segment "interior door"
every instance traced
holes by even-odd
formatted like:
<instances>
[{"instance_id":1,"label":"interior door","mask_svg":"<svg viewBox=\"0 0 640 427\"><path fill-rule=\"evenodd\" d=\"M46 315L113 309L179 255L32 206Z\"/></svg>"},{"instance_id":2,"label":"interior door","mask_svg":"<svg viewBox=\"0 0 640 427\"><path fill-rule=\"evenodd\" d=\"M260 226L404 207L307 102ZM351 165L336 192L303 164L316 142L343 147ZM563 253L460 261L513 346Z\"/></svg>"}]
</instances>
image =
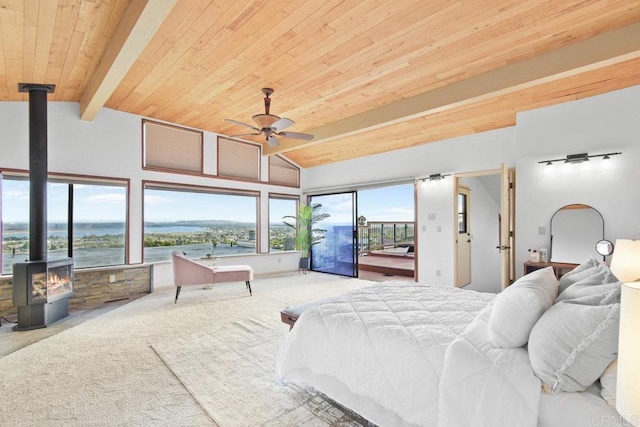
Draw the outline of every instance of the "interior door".
<instances>
[{"instance_id":1,"label":"interior door","mask_svg":"<svg viewBox=\"0 0 640 427\"><path fill-rule=\"evenodd\" d=\"M357 277L358 273L357 256L357 192L345 192L332 194L310 196L309 203L313 204L317 203L321 205L319 212L329 214L329 217L314 225L313 229L319 229L324 231L315 231L315 235L323 234L324 238L318 243L312 246L311 253L311 270L321 272L353 277Z\"/></svg>"},{"instance_id":2,"label":"interior door","mask_svg":"<svg viewBox=\"0 0 640 427\"><path fill-rule=\"evenodd\" d=\"M458 185L457 196L457 220L458 226L456 242L457 271L456 278L456 287L461 287L471 283L471 230L470 199L471 193L468 187Z\"/></svg>"},{"instance_id":3,"label":"interior door","mask_svg":"<svg viewBox=\"0 0 640 427\"><path fill-rule=\"evenodd\" d=\"M514 171L510 171L506 164L501 164L501 211L500 234L500 245L498 248L501 253L501 286L503 290L513 282L514 259L513 255L514 239L514 220L513 216L514 208L514 180L515 176Z\"/></svg>"}]
</instances>

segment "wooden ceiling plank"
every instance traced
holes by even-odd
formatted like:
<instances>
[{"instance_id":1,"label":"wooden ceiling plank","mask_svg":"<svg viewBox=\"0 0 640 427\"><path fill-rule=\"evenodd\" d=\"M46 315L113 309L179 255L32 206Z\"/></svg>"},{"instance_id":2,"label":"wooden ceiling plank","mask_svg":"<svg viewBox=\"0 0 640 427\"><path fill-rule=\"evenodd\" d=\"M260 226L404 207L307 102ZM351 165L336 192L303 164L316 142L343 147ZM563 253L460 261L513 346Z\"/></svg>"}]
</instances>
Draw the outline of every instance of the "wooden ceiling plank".
<instances>
[{"instance_id":1,"label":"wooden ceiling plank","mask_svg":"<svg viewBox=\"0 0 640 427\"><path fill-rule=\"evenodd\" d=\"M50 48L54 37L55 25L59 2L55 0L50 1L40 2L38 12L38 18L37 37L34 64L33 78L36 83L49 83L58 84L58 81L46 81L50 58Z\"/></svg>"},{"instance_id":2,"label":"wooden ceiling plank","mask_svg":"<svg viewBox=\"0 0 640 427\"><path fill-rule=\"evenodd\" d=\"M23 33L22 28L24 16L22 8L14 2L9 2L4 9L0 9L0 32L2 33L3 67L5 72L7 85L6 96L8 100L18 101L27 99L27 94L18 93L17 85L21 81L23 70L23 56L22 52L23 40Z\"/></svg>"},{"instance_id":3,"label":"wooden ceiling plank","mask_svg":"<svg viewBox=\"0 0 640 427\"><path fill-rule=\"evenodd\" d=\"M119 26L96 71L88 85L80 101L81 119L86 120L92 120L108 99L139 56L173 7L177 0L157 0L151 1L139 0L133 0L127 9Z\"/></svg>"},{"instance_id":4,"label":"wooden ceiling plank","mask_svg":"<svg viewBox=\"0 0 640 427\"><path fill-rule=\"evenodd\" d=\"M24 2L24 18L23 41L23 82L29 82L34 81L33 72L34 74L35 53L37 40L38 2Z\"/></svg>"},{"instance_id":5,"label":"wooden ceiling plank","mask_svg":"<svg viewBox=\"0 0 640 427\"><path fill-rule=\"evenodd\" d=\"M79 53L84 37L84 33L75 31L72 34L65 59L63 68L61 72L60 80L66 82L66 88L64 91L60 91L60 100L70 101L77 99L78 91L80 87L81 80L77 80L72 78L77 56Z\"/></svg>"},{"instance_id":6,"label":"wooden ceiling plank","mask_svg":"<svg viewBox=\"0 0 640 427\"><path fill-rule=\"evenodd\" d=\"M81 81L74 101L80 100L96 69L107 45L111 40L113 33L107 33L106 29L109 25L109 22L117 19L118 13L110 4L105 2L97 4L89 1L81 1L80 10L75 26L75 30L83 34L82 42L71 73L73 79ZM124 16L124 11L120 10L120 16Z\"/></svg>"},{"instance_id":7,"label":"wooden ceiling plank","mask_svg":"<svg viewBox=\"0 0 640 427\"><path fill-rule=\"evenodd\" d=\"M325 126L306 131L315 135L317 139L307 144L316 144L321 141L333 139L407 120L441 110L472 103L485 98L518 90L538 84L640 56L640 22L608 32L532 58L419 95L363 113L343 119ZM288 141L277 147L265 147L265 154L272 154L296 148L306 144L298 142Z\"/></svg>"},{"instance_id":8,"label":"wooden ceiling plank","mask_svg":"<svg viewBox=\"0 0 640 427\"><path fill-rule=\"evenodd\" d=\"M71 42L74 36L74 28L78 18L80 8L75 0L61 0L57 10L53 35L49 51L49 58L45 81L50 82L54 82L59 85L64 81L62 75L66 67L67 76L74 62L73 60L69 61L68 56L76 56L79 46L76 41L75 50L71 48ZM52 95L51 100L64 102L66 91L57 91Z\"/></svg>"}]
</instances>

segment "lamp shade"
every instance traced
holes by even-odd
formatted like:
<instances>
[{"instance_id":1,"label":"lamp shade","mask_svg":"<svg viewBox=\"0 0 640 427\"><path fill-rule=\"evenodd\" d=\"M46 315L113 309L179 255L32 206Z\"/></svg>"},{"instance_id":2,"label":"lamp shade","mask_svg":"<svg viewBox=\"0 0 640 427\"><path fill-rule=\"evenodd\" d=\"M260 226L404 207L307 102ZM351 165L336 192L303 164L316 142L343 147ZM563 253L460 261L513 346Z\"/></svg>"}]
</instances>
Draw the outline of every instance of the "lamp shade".
<instances>
[{"instance_id":1,"label":"lamp shade","mask_svg":"<svg viewBox=\"0 0 640 427\"><path fill-rule=\"evenodd\" d=\"M640 328L640 283L624 283L622 287L618 360L617 384L616 389L616 408L622 417L635 426L640 426Z\"/></svg>"},{"instance_id":2,"label":"lamp shade","mask_svg":"<svg viewBox=\"0 0 640 427\"><path fill-rule=\"evenodd\" d=\"M632 282L640 280L640 240L617 239L613 255L611 260L611 264L610 268L614 275L622 282Z\"/></svg>"}]
</instances>

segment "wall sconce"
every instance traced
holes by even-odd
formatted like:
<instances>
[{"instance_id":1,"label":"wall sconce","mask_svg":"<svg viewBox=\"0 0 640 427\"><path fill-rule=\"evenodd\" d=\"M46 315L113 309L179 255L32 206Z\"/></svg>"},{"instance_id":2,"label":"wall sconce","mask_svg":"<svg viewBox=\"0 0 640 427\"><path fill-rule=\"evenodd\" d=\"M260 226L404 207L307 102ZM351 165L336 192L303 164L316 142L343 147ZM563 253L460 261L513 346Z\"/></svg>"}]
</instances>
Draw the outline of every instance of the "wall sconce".
<instances>
[{"instance_id":1,"label":"wall sconce","mask_svg":"<svg viewBox=\"0 0 640 427\"><path fill-rule=\"evenodd\" d=\"M610 156L623 154L620 152L614 152L601 154L591 155L585 152L586 153L572 154L568 155L564 158L547 160L542 160L537 163L542 164L550 165L555 162L574 163L581 163L585 161L589 161L591 157L592 158L597 157L602 157L603 160L607 160L610 159Z\"/></svg>"},{"instance_id":2,"label":"wall sconce","mask_svg":"<svg viewBox=\"0 0 640 427\"><path fill-rule=\"evenodd\" d=\"M443 179L446 177L452 175L450 174L444 174L439 173L435 174L432 174L426 177L422 178L420 178L420 181L424 182L427 181L438 181Z\"/></svg>"},{"instance_id":3,"label":"wall sconce","mask_svg":"<svg viewBox=\"0 0 640 427\"><path fill-rule=\"evenodd\" d=\"M611 262L611 270L622 283L618 359L618 368L616 392L616 408L622 417L634 425L640 425L640 366L637 362L640 358L640 340L638 340L638 328L640 324L640 276L640 240L620 240L616 241L615 253Z\"/></svg>"}]
</instances>

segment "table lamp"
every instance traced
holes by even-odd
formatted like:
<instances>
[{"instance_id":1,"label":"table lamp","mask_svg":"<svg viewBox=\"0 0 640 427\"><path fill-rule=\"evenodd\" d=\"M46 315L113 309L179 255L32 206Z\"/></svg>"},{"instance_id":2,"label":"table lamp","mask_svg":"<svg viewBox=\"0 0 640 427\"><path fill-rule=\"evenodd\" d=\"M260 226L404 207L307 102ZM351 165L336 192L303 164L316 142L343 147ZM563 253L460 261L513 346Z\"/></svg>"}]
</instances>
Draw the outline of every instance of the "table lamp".
<instances>
[{"instance_id":1,"label":"table lamp","mask_svg":"<svg viewBox=\"0 0 640 427\"><path fill-rule=\"evenodd\" d=\"M618 366L616 396L616 408L622 417L635 426L640 426L640 342L638 338L640 334L640 240L617 240L614 255L611 262L611 270L622 283L622 287L618 360Z\"/></svg>"}]
</instances>

